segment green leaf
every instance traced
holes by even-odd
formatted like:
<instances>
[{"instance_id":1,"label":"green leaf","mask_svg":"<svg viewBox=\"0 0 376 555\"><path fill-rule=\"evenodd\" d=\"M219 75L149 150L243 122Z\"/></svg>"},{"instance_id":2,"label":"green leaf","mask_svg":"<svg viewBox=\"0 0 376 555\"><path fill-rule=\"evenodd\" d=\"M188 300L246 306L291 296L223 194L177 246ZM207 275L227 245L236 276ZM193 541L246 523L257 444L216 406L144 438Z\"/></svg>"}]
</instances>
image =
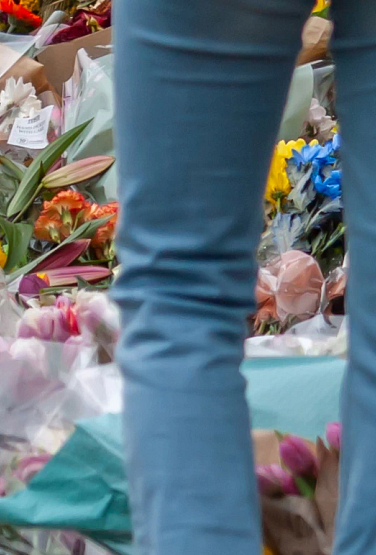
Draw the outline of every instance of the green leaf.
<instances>
[{"instance_id":1,"label":"green leaf","mask_svg":"<svg viewBox=\"0 0 376 555\"><path fill-rule=\"evenodd\" d=\"M315 12L314 11L312 15L326 19L329 19L330 13L330 8L328 5L327 7L320 11Z\"/></svg>"},{"instance_id":2,"label":"green leaf","mask_svg":"<svg viewBox=\"0 0 376 555\"><path fill-rule=\"evenodd\" d=\"M0 226L5 234L7 239L8 247L8 254L6 263L4 269L5 272L9 272L18 265L25 255L28 249L33 230L33 226L26 224L16 224L9 222L4 218L0 218Z\"/></svg>"},{"instance_id":3,"label":"green leaf","mask_svg":"<svg viewBox=\"0 0 376 555\"><path fill-rule=\"evenodd\" d=\"M342 223L340 223L327 242L323 247L321 251L321 255L322 254L329 248L333 245L344 235L346 231L346 226Z\"/></svg>"},{"instance_id":4,"label":"green leaf","mask_svg":"<svg viewBox=\"0 0 376 555\"><path fill-rule=\"evenodd\" d=\"M0 155L0 164L4 166L11 174L14 177L20 182L23 178L25 172L20 168L11 160L5 156Z\"/></svg>"},{"instance_id":5,"label":"green leaf","mask_svg":"<svg viewBox=\"0 0 376 555\"><path fill-rule=\"evenodd\" d=\"M109 288L109 287L108 283L102 284L98 284L94 285L90 283L81 277L80 276L76 276L78 290L97 291L105 290Z\"/></svg>"},{"instance_id":6,"label":"green leaf","mask_svg":"<svg viewBox=\"0 0 376 555\"><path fill-rule=\"evenodd\" d=\"M0 215L5 216L6 214L7 207L11 199L14 195L20 182L16 178L6 173L0 173Z\"/></svg>"},{"instance_id":7,"label":"green leaf","mask_svg":"<svg viewBox=\"0 0 376 555\"><path fill-rule=\"evenodd\" d=\"M84 239L89 239L93 237L98 228L106 224L112 216L107 216L107 217L94 220L87 222L82 225L54 249L42 255L23 267L17 270L7 277L7 283L10 283L22 276L33 271L33 269L52 253L57 251L65 245L77 240ZM16 225L25 225L23 224L13 224Z\"/></svg>"},{"instance_id":8,"label":"green leaf","mask_svg":"<svg viewBox=\"0 0 376 555\"><path fill-rule=\"evenodd\" d=\"M19 187L16 193L8 207L7 216L11 217L24 210L30 205L34 198L41 180L45 174L70 145L84 130L92 120L88 121L67 132L45 148L34 160L24 174Z\"/></svg>"},{"instance_id":9,"label":"green leaf","mask_svg":"<svg viewBox=\"0 0 376 555\"><path fill-rule=\"evenodd\" d=\"M300 494L304 497L308 499L314 499L315 490L316 484L316 480L314 479L306 478L295 476L294 479L295 483L299 490Z\"/></svg>"},{"instance_id":10,"label":"green leaf","mask_svg":"<svg viewBox=\"0 0 376 555\"><path fill-rule=\"evenodd\" d=\"M325 243L326 239L326 235L327 234L322 231L321 230L312 242L311 247L312 247L311 254L313 256L315 256L320 250Z\"/></svg>"}]
</instances>

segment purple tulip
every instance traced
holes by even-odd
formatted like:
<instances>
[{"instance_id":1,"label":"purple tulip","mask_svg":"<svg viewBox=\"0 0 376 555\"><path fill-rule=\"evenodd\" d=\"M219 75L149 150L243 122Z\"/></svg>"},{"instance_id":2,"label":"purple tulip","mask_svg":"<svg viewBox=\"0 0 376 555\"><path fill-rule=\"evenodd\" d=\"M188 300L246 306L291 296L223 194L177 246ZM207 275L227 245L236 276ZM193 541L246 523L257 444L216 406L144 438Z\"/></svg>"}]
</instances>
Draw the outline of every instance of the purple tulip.
<instances>
[{"instance_id":1,"label":"purple tulip","mask_svg":"<svg viewBox=\"0 0 376 555\"><path fill-rule=\"evenodd\" d=\"M289 474L278 465L274 464L270 465L261 465L256 468L256 473L259 491L261 495L272 496L284 494L287 495L299 495L299 491L292 476Z\"/></svg>"},{"instance_id":2,"label":"purple tulip","mask_svg":"<svg viewBox=\"0 0 376 555\"><path fill-rule=\"evenodd\" d=\"M338 451L339 451L341 446L342 426L339 422L328 423L326 430L326 437L329 445L334 449Z\"/></svg>"},{"instance_id":3,"label":"purple tulip","mask_svg":"<svg viewBox=\"0 0 376 555\"><path fill-rule=\"evenodd\" d=\"M28 456L22 459L19 463L17 468L14 473L15 477L21 481L26 484L47 464L52 457L46 453L42 455L34 456Z\"/></svg>"},{"instance_id":4,"label":"purple tulip","mask_svg":"<svg viewBox=\"0 0 376 555\"><path fill-rule=\"evenodd\" d=\"M280 453L282 460L292 473L298 476L316 476L317 474L318 465L317 460L304 441L298 437L294 436L287 436L280 442Z\"/></svg>"}]
</instances>

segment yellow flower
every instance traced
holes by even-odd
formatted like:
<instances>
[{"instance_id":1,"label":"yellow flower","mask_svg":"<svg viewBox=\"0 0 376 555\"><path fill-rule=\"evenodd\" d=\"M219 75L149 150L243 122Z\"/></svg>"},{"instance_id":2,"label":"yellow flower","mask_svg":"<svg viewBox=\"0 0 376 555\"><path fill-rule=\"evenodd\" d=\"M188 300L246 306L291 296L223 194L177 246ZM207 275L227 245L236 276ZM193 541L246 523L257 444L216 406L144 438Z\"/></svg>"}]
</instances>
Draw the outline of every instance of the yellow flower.
<instances>
[{"instance_id":1,"label":"yellow flower","mask_svg":"<svg viewBox=\"0 0 376 555\"><path fill-rule=\"evenodd\" d=\"M7 255L3 250L1 247L1 243L0 245L0 268L4 268L7 260Z\"/></svg>"},{"instance_id":2,"label":"yellow flower","mask_svg":"<svg viewBox=\"0 0 376 555\"><path fill-rule=\"evenodd\" d=\"M297 150L299 153L303 147L307 145L303 138L302 140L301 138L296 141L291 140L287 143L286 144L284 140L280 141L277 145L277 154L286 159L290 159L293 155L292 150Z\"/></svg>"},{"instance_id":3,"label":"yellow flower","mask_svg":"<svg viewBox=\"0 0 376 555\"><path fill-rule=\"evenodd\" d=\"M21 6L29 10L29 11L36 12L40 9L40 0L21 0L20 3Z\"/></svg>"},{"instance_id":4,"label":"yellow flower","mask_svg":"<svg viewBox=\"0 0 376 555\"><path fill-rule=\"evenodd\" d=\"M331 4L330 0L316 0L316 3L312 13L317 13L321 12Z\"/></svg>"},{"instance_id":5,"label":"yellow flower","mask_svg":"<svg viewBox=\"0 0 376 555\"><path fill-rule=\"evenodd\" d=\"M277 146L272 161L268 178L265 195L265 199L278 208L284 199L291 191L291 186L286 171L287 163L285 158L279 154Z\"/></svg>"}]
</instances>

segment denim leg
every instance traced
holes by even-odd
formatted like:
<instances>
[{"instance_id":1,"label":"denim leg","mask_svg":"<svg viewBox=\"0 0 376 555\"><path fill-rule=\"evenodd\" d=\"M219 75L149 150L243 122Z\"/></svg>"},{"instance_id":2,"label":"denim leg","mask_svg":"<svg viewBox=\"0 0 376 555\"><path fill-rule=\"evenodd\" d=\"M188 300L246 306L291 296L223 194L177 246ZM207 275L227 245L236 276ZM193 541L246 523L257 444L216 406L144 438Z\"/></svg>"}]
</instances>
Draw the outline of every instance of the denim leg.
<instances>
[{"instance_id":1,"label":"denim leg","mask_svg":"<svg viewBox=\"0 0 376 555\"><path fill-rule=\"evenodd\" d=\"M376 551L376 319L376 159L375 151L376 139L376 5L374 1L337 0L333 7L336 28L334 46L337 69L338 91L338 107L343 143L344 194L350 254L350 272L348 290L347 307L350 317L350 349L349 366L343 387L342 414L344 429L341 468L340 503L334 554L339 555L375 555Z\"/></svg>"},{"instance_id":2,"label":"denim leg","mask_svg":"<svg viewBox=\"0 0 376 555\"><path fill-rule=\"evenodd\" d=\"M118 250L123 270L113 293L122 311L123 329L117 357L125 378L125 424L127 468L136 544L140 555L256 555L260 554L259 512L253 467L248 411L244 394L245 384L238 370L242 359L246 314L253 311L256 268L253 256L262 226L262 199L269 163L300 40L301 29L313 3L307 0L117 0L115 4L115 32L118 160L120 169L121 224L118 237Z\"/></svg>"}]
</instances>

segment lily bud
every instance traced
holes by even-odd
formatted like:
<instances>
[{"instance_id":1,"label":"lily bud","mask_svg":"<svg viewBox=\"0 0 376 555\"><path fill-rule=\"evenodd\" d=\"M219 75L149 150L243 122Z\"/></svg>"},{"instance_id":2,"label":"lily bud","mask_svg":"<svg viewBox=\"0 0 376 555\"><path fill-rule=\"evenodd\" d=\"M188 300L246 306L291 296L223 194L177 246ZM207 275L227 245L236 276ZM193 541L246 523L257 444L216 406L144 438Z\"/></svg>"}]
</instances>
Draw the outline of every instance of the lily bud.
<instances>
[{"instance_id":1,"label":"lily bud","mask_svg":"<svg viewBox=\"0 0 376 555\"><path fill-rule=\"evenodd\" d=\"M295 436L287 436L280 442L280 454L283 462L292 472L298 476L316 476L318 466L316 457L313 454L303 440Z\"/></svg>"},{"instance_id":2,"label":"lily bud","mask_svg":"<svg viewBox=\"0 0 376 555\"><path fill-rule=\"evenodd\" d=\"M87 158L67 165L47 175L42 179L41 184L44 188L52 189L66 187L89 180L106 171L115 162L115 157L102 155Z\"/></svg>"},{"instance_id":3,"label":"lily bud","mask_svg":"<svg viewBox=\"0 0 376 555\"><path fill-rule=\"evenodd\" d=\"M50 287L61 287L75 285L77 284L77 276L80 277L86 281L91 283L100 281L110 276L112 271L102 266L70 266L66 267L49 269L44 272L45 279Z\"/></svg>"}]
</instances>

